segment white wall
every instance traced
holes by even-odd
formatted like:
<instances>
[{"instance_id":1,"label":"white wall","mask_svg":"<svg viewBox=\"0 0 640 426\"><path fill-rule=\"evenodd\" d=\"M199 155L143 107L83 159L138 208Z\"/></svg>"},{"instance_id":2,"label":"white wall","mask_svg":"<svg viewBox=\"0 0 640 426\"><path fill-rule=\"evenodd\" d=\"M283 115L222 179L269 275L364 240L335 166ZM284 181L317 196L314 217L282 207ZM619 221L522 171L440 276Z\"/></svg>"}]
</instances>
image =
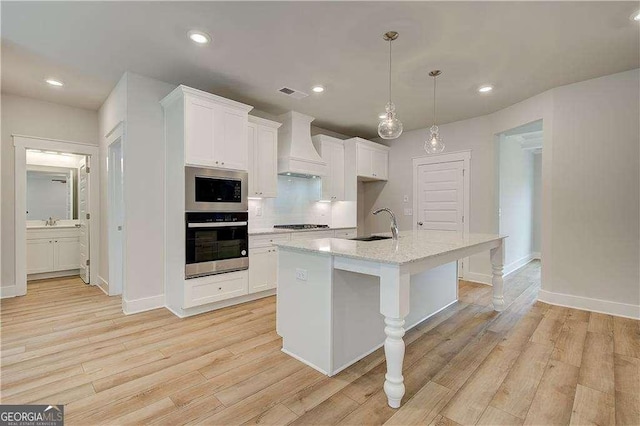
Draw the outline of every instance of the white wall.
<instances>
[{"instance_id":1,"label":"white wall","mask_svg":"<svg viewBox=\"0 0 640 426\"><path fill-rule=\"evenodd\" d=\"M129 72L124 74L100 110L101 160L106 167L108 155L106 135L120 122L124 122L125 135L123 144L125 221L124 226L124 254L125 258L123 274L125 285L123 295L125 306L148 303L161 307L164 290L164 126L163 111L159 101L176 87L172 85ZM102 225L102 253L103 263L99 275L108 283L108 217L105 213ZM107 166L101 180L103 206L107 206Z\"/></svg>"},{"instance_id":2,"label":"white wall","mask_svg":"<svg viewBox=\"0 0 640 426\"><path fill-rule=\"evenodd\" d=\"M11 135L15 134L88 143L98 145L98 115L96 111L81 109L2 93L1 98L1 131L0 135L2 155L1 180L1 201L2 234L0 255L2 264L0 282L1 287L15 285L15 268L14 201L14 149Z\"/></svg>"},{"instance_id":3,"label":"white wall","mask_svg":"<svg viewBox=\"0 0 640 426\"><path fill-rule=\"evenodd\" d=\"M533 171L534 175L533 180L533 202L532 225L532 250L535 256L539 256L541 249L541 234L542 230L541 223L542 208L541 210L542 200L542 156L540 152L533 155Z\"/></svg>"},{"instance_id":4,"label":"white wall","mask_svg":"<svg viewBox=\"0 0 640 426\"><path fill-rule=\"evenodd\" d=\"M534 171L533 154L529 151L523 150L518 139L513 136L500 136L499 145L499 233L508 235L505 253L505 273L509 273L526 263L532 258L533 243L534 179Z\"/></svg>"},{"instance_id":5,"label":"white wall","mask_svg":"<svg viewBox=\"0 0 640 426\"><path fill-rule=\"evenodd\" d=\"M439 126L446 143L446 153L466 149L472 150L471 172L470 232L498 232L496 183L497 171L495 140L497 134L537 120L542 119L544 128L542 160L542 289L540 298L551 302L624 315L640 317L640 222L640 139L638 123L639 108L640 70L636 69L553 89L490 115ZM399 212L405 207L401 196L411 192L406 185L411 181L411 157L425 155L422 146L427 128L406 133L391 143L389 181L371 201L365 201L372 208L387 206ZM472 257L470 268L475 277L488 278L490 271L488 255ZM366 215L372 231L384 230L386 224L372 221L371 215ZM399 216L401 229L411 229L413 217Z\"/></svg>"}]
</instances>

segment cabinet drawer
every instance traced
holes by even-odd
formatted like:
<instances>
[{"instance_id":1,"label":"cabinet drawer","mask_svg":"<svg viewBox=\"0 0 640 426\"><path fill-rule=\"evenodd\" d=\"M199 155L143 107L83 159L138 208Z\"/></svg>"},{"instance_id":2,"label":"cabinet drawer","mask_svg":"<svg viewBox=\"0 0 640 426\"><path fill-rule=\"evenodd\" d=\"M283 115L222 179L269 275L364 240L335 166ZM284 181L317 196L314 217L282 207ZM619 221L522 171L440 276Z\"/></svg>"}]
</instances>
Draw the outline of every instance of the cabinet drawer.
<instances>
[{"instance_id":1,"label":"cabinet drawer","mask_svg":"<svg viewBox=\"0 0 640 426\"><path fill-rule=\"evenodd\" d=\"M214 275L206 277L185 280L185 294L184 307L189 308L232 298L248 294L248 271L239 271L224 274Z\"/></svg>"},{"instance_id":2,"label":"cabinet drawer","mask_svg":"<svg viewBox=\"0 0 640 426\"><path fill-rule=\"evenodd\" d=\"M335 230L334 232L335 238L339 238L344 239L353 238L357 237L357 231L354 227L353 229L345 229Z\"/></svg>"},{"instance_id":3,"label":"cabinet drawer","mask_svg":"<svg viewBox=\"0 0 640 426\"><path fill-rule=\"evenodd\" d=\"M289 232L284 234L271 234L263 235L249 236L249 248L269 247L275 243L286 242L290 240L290 236Z\"/></svg>"},{"instance_id":4,"label":"cabinet drawer","mask_svg":"<svg viewBox=\"0 0 640 426\"><path fill-rule=\"evenodd\" d=\"M291 234L291 240L306 240L326 238L331 238L335 235L333 230L329 230L327 231L308 231L295 233Z\"/></svg>"}]
</instances>

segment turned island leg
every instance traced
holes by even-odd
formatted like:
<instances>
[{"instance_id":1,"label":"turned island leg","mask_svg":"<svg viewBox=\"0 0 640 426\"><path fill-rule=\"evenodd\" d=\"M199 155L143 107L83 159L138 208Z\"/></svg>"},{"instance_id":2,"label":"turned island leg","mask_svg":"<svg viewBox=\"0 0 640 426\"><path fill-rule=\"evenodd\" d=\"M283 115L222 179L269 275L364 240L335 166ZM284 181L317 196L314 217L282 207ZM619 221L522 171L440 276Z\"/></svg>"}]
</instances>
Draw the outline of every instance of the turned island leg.
<instances>
[{"instance_id":1,"label":"turned island leg","mask_svg":"<svg viewBox=\"0 0 640 426\"><path fill-rule=\"evenodd\" d=\"M386 338L384 344L387 371L385 375L384 390L388 400L388 405L393 408L399 408L405 391L404 380L402 372L405 349L403 338L405 333L404 320L409 311L410 274L400 274L399 268L390 267L382 272L380 279L380 294L381 312L385 319L385 330Z\"/></svg>"},{"instance_id":2,"label":"turned island leg","mask_svg":"<svg viewBox=\"0 0 640 426\"><path fill-rule=\"evenodd\" d=\"M504 240L500 240L499 245L496 247L490 250L490 255L492 266L493 301L494 309L499 312L503 311L505 307L504 296L503 268L504 266Z\"/></svg>"}]
</instances>

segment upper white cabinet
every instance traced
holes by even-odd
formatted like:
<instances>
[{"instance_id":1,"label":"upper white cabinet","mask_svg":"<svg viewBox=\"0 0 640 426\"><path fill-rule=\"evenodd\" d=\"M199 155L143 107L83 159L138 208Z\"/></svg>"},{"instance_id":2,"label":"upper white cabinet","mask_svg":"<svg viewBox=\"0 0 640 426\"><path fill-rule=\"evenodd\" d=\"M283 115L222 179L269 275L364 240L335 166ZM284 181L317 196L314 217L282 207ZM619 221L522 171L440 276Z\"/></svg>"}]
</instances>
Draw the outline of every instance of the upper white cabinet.
<instances>
[{"instance_id":1,"label":"upper white cabinet","mask_svg":"<svg viewBox=\"0 0 640 426\"><path fill-rule=\"evenodd\" d=\"M327 163L328 169L326 176L322 176L322 199L334 201L345 201L345 150L343 141L326 135L317 135L312 138L314 146L325 162Z\"/></svg>"},{"instance_id":2,"label":"upper white cabinet","mask_svg":"<svg viewBox=\"0 0 640 426\"><path fill-rule=\"evenodd\" d=\"M388 179L388 156L389 148L385 146L358 138L354 138L355 140L356 164L357 176L363 178L363 180L380 180L384 181Z\"/></svg>"},{"instance_id":3,"label":"upper white cabinet","mask_svg":"<svg viewBox=\"0 0 640 426\"><path fill-rule=\"evenodd\" d=\"M249 120L247 132L248 148L249 174L249 182L248 195L251 197L269 197L273 198L277 196L277 147L278 129L282 124L253 116L249 116Z\"/></svg>"},{"instance_id":4,"label":"upper white cabinet","mask_svg":"<svg viewBox=\"0 0 640 426\"><path fill-rule=\"evenodd\" d=\"M165 119L166 125L183 126L183 132L171 132L175 136L182 135L184 147L184 164L189 165L238 170L248 170L248 152L247 135L248 113L253 107L244 104L181 85L168 95L161 102L165 110ZM167 117L169 111L173 116Z\"/></svg>"}]
</instances>

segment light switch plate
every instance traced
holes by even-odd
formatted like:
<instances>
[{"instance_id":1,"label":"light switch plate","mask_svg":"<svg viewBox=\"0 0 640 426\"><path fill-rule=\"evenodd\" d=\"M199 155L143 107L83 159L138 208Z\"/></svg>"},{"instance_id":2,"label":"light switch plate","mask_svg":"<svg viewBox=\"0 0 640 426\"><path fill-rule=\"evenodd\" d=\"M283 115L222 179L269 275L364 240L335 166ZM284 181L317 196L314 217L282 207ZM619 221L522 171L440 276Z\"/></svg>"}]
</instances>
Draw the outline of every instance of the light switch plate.
<instances>
[{"instance_id":1,"label":"light switch plate","mask_svg":"<svg viewBox=\"0 0 640 426\"><path fill-rule=\"evenodd\" d=\"M256 207L256 216L262 216L263 211L262 208L263 207Z\"/></svg>"},{"instance_id":2,"label":"light switch plate","mask_svg":"<svg viewBox=\"0 0 640 426\"><path fill-rule=\"evenodd\" d=\"M403 200L406 204L409 200L409 197L410 196L406 195L403 197Z\"/></svg>"},{"instance_id":3,"label":"light switch plate","mask_svg":"<svg viewBox=\"0 0 640 426\"><path fill-rule=\"evenodd\" d=\"M404 215L407 216L412 216L413 214L412 208L405 208L404 211Z\"/></svg>"},{"instance_id":4,"label":"light switch plate","mask_svg":"<svg viewBox=\"0 0 640 426\"><path fill-rule=\"evenodd\" d=\"M296 268L296 279L299 280L303 281L307 281L307 275L308 271L305 269Z\"/></svg>"}]
</instances>

